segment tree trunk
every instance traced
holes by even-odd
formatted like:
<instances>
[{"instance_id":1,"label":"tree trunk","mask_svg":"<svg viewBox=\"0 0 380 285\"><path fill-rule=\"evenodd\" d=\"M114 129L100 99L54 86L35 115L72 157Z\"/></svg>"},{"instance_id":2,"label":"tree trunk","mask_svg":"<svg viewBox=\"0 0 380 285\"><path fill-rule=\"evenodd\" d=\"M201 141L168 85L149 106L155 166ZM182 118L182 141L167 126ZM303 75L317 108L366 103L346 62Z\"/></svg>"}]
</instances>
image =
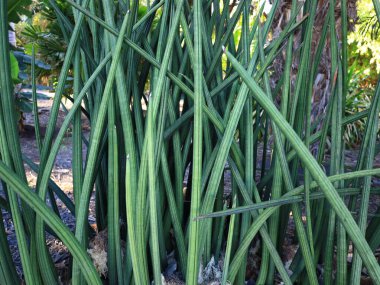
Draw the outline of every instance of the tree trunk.
<instances>
[{"instance_id":1,"label":"tree trunk","mask_svg":"<svg viewBox=\"0 0 380 285\"><path fill-rule=\"evenodd\" d=\"M317 74L316 73L313 94L313 108L312 113L314 118L324 112L329 96L329 86L331 79L331 74L330 70L331 66L330 47L330 40L328 37L323 51ZM316 16L314 25L314 29L312 41L312 54L313 56L319 43L321 35L324 22L325 22L329 7L329 0L318 0ZM291 10L292 0L280 0L281 2L275 16L273 24L273 38L277 37L281 32L289 21L291 14ZM351 32L353 30L357 19L356 0L347 0L348 24L348 28ZM283 73L283 67L285 64L285 52L277 57L273 66L274 73L272 79L273 88L279 79L279 75ZM336 0L335 14L336 20L336 32L340 41L341 35L341 0ZM292 84L295 85L295 75L299 64L298 60L294 61L292 66L293 72ZM294 49L297 49L301 43L300 31L298 31L295 36ZM302 18L303 12L301 8L298 20Z\"/></svg>"}]
</instances>

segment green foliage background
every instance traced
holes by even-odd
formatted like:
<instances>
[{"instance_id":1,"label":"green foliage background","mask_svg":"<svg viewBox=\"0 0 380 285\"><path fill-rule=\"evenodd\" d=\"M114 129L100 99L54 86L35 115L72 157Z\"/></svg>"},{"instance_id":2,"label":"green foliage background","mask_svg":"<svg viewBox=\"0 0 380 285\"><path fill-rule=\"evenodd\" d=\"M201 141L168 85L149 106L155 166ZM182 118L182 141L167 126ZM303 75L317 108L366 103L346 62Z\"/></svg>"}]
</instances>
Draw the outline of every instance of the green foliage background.
<instances>
[{"instance_id":1,"label":"green foliage background","mask_svg":"<svg viewBox=\"0 0 380 285\"><path fill-rule=\"evenodd\" d=\"M380 27L378 23L372 1L370 0L359 0L357 3L357 11L358 21L355 26L355 30L348 35L349 68L348 73L349 86L348 93L346 100L346 115L351 115L363 111L369 107L376 84L380 70L380 40L378 36ZM361 141L365 124L365 118L348 125L344 134L344 140L350 146L355 147Z\"/></svg>"}]
</instances>

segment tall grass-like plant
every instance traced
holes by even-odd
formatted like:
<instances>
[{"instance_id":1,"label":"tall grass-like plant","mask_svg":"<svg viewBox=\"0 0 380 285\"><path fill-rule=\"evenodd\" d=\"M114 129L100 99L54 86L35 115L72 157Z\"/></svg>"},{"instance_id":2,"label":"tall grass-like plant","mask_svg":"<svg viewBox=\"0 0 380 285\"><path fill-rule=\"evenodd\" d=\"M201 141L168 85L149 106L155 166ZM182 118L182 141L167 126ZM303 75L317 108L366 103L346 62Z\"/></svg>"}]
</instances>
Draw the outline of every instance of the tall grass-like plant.
<instances>
[{"instance_id":1,"label":"tall grass-like plant","mask_svg":"<svg viewBox=\"0 0 380 285\"><path fill-rule=\"evenodd\" d=\"M347 19L347 0L326 1L326 20L316 43L313 35L319 7L316 1L289 1L290 13L278 26L281 3L275 0L269 12L255 1L203 0L107 1L65 0L71 6L73 18L64 14L54 0L50 0L50 7L57 17L63 35L68 35L66 54L60 74L45 135L41 136L35 81L35 54L32 61L33 105L39 160L37 165L22 152L14 109L15 105L9 56L7 1L0 2L0 176L2 187L0 200L1 216L6 212L12 216L24 275L18 277L4 224L0 224L0 284L19 284L22 278L28 284L58 284L60 279L46 243L46 233L51 234L66 245L72 257L70 283L75 284L101 284L106 280L110 284L161 284L168 276L174 257L176 277L188 284L208 283L202 268L212 261L223 272L214 280L226 284L242 284L250 278L261 284L305 284L359 283L363 275L368 273L374 284L380 284L380 267L373 253L380 245L380 218L369 211L369 200L380 193L370 178L380 175L380 169L374 167L374 159L378 151L377 139L380 105L380 84L376 88L368 108L362 112L348 115L343 112L348 92ZM73 200L51 178L53 167L68 127L72 128ZM343 134L347 126L365 118L365 125L355 170L346 173ZM330 58L328 91L325 113L312 120L316 78L323 55ZM90 242L99 231L107 232L107 276L100 276L87 251ZM75 217L75 231L71 232L59 215L54 197L58 197ZM70 97L73 103L55 134L62 96ZM91 196L95 196L96 230L88 223ZM24 163L37 173L36 187L28 186ZM283 249L291 236L298 250L286 260ZM85 113L91 126L88 138L83 134L81 118ZM74 74L72 94L65 94L68 74ZM341 7L342 26L335 25L336 6ZM375 11L380 18L380 2L373 0ZM258 267L252 275L252 258L256 258ZM253 257L249 255L251 246L258 249ZM285 65L277 69L278 62Z\"/></svg>"}]
</instances>

